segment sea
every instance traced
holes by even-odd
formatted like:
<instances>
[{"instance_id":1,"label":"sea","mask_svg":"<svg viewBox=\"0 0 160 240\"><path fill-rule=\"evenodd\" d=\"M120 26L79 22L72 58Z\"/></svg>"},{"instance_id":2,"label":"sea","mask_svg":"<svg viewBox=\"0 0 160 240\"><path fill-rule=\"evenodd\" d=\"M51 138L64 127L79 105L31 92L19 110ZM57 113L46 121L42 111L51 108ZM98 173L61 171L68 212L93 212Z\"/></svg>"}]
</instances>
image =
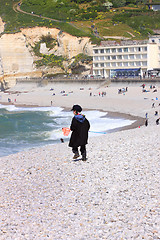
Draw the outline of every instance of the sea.
<instances>
[{"instance_id":1,"label":"sea","mask_svg":"<svg viewBox=\"0 0 160 240\"><path fill-rule=\"evenodd\" d=\"M62 137L65 143L69 140L70 136L64 136L62 130L63 127L69 127L73 116L73 113L70 111L66 111L62 108L58 107L17 107L13 105L0 105L0 157L5 156L36 147L44 146L50 144L54 144L61 143L61 139ZM107 117L107 112L104 112L96 110L91 110L89 111L84 111L83 113L90 122L91 128L90 127L89 137L94 137L105 134L109 134L109 131L132 124L135 121L121 118L111 118Z\"/></svg>"}]
</instances>

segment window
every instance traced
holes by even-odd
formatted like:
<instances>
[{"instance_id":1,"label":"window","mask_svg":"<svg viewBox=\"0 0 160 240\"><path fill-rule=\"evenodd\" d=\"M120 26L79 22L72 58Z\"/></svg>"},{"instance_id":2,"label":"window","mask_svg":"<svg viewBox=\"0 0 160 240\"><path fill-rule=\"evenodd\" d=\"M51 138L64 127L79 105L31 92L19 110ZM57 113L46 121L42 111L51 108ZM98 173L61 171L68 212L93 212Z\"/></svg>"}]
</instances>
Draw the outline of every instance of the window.
<instances>
[{"instance_id":1,"label":"window","mask_svg":"<svg viewBox=\"0 0 160 240\"><path fill-rule=\"evenodd\" d=\"M113 48L112 51L112 53L115 53L116 52L116 48Z\"/></svg>"},{"instance_id":2,"label":"window","mask_svg":"<svg viewBox=\"0 0 160 240\"><path fill-rule=\"evenodd\" d=\"M130 59L134 59L134 54L130 54L129 57Z\"/></svg>"},{"instance_id":3,"label":"window","mask_svg":"<svg viewBox=\"0 0 160 240\"><path fill-rule=\"evenodd\" d=\"M116 63L112 63L112 67L115 67L116 65Z\"/></svg>"},{"instance_id":4,"label":"window","mask_svg":"<svg viewBox=\"0 0 160 240\"><path fill-rule=\"evenodd\" d=\"M95 63L95 67L98 67L98 63Z\"/></svg>"},{"instance_id":5,"label":"window","mask_svg":"<svg viewBox=\"0 0 160 240\"><path fill-rule=\"evenodd\" d=\"M104 49L100 49L100 53L104 53Z\"/></svg>"},{"instance_id":6,"label":"window","mask_svg":"<svg viewBox=\"0 0 160 240\"><path fill-rule=\"evenodd\" d=\"M136 56L136 59L140 59L141 57L140 53L139 55L138 53Z\"/></svg>"},{"instance_id":7,"label":"window","mask_svg":"<svg viewBox=\"0 0 160 240\"><path fill-rule=\"evenodd\" d=\"M98 49L95 49L94 52L96 55L98 53Z\"/></svg>"},{"instance_id":8,"label":"window","mask_svg":"<svg viewBox=\"0 0 160 240\"><path fill-rule=\"evenodd\" d=\"M118 52L122 52L122 48L118 48Z\"/></svg>"},{"instance_id":9,"label":"window","mask_svg":"<svg viewBox=\"0 0 160 240\"><path fill-rule=\"evenodd\" d=\"M123 57L124 59L128 59L128 55L124 55Z\"/></svg>"},{"instance_id":10,"label":"window","mask_svg":"<svg viewBox=\"0 0 160 240\"><path fill-rule=\"evenodd\" d=\"M117 64L120 68L122 65L122 63L120 62Z\"/></svg>"},{"instance_id":11,"label":"window","mask_svg":"<svg viewBox=\"0 0 160 240\"><path fill-rule=\"evenodd\" d=\"M130 50L130 52L134 52L135 48L134 50L134 47L131 47Z\"/></svg>"},{"instance_id":12,"label":"window","mask_svg":"<svg viewBox=\"0 0 160 240\"><path fill-rule=\"evenodd\" d=\"M100 66L103 67L104 67L104 63L101 63Z\"/></svg>"},{"instance_id":13,"label":"window","mask_svg":"<svg viewBox=\"0 0 160 240\"><path fill-rule=\"evenodd\" d=\"M106 66L109 67L110 67L110 63L106 63Z\"/></svg>"},{"instance_id":14,"label":"window","mask_svg":"<svg viewBox=\"0 0 160 240\"><path fill-rule=\"evenodd\" d=\"M141 62L137 61L139 62L136 62L136 66L141 66Z\"/></svg>"},{"instance_id":15,"label":"window","mask_svg":"<svg viewBox=\"0 0 160 240\"><path fill-rule=\"evenodd\" d=\"M122 59L122 55L118 55L117 58L118 59Z\"/></svg>"},{"instance_id":16,"label":"window","mask_svg":"<svg viewBox=\"0 0 160 240\"><path fill-rule=\"evenodd\" d=\"M145 61L143 62L142 63L143 66L147 66L147 62Z\"/></svg>"},{"instance_id":17,"label":"window","mask_svg":"<svg viewBox=\"0 0 160 240\"><path fill-rule=\"evenodd\" d=\"M128 62L124 62L123 65L124 66L128 66Z\"/></svg>"},{"instance_id":18,"label":"window","mask_svg":"<svg viewBox=\"0 0 160 240\"><path fill-rule=\"evenodd\" d=\"M130 62L130 66L134 66L134 62Z\"/></svg>"},{"instance_id":19,"label":"window","mask_svg":"<svg viewBox=\"0 0 160 240\"><path fill-rule=\"evenodd\" d=\"M98 56L94 57L95 62L97 59L98 61Z\"/></svg>"},{"instance_id":20,"label":"window","mask_svg":"<svg viewBox=\"0 0 160 240\"><path fill-rule=\"evenodd\" d=\"M124 52L128 52L128 48L124 48Z\"/></svg>"},{"instance_id":21,"label":"window","mask_svg":"<svg viewBox=\"0 0 160 240\"><path fill-rule=\"evenodd\" d=\"M104 60L104 56L102 56L101 55L100 60Z\"/></svg>"},{"instance_id":22,"label":"window","mask_svg":"<svg viewBox=\"0 0 160 240\"><path fill-rule=\"evenodd\" d=\"M147 54L143 54L142 57L143 59L147 59Z\"/></svg>"},{"instance_id":23,"label":"window","mask_svg":"<svg viewBox=\"0 0 160 240\"><path fill-rule=\"evenodd\" d=\"M110 60L110 56L106 56L106 60Z\"/></svg>"},{"instance_id":24,"label":"window","mask_svg":"<svg viewBox=\"0 0 160 240\"><path fill-rule=\"evenodd\" d=\"M94 70L93 73L95 75L99 74L98 73L98 70Z\"/></svg>"},{"instance_id":25,"label":"window","mask_svg":"<svg viewBox=\"0 0 160 240\"><path fill-rule=\"evenodd\" d=\"M106 53L110 53L110 49L106 49Z\"/></svg>"},{"instance_id":26,"label":"window","mask_svg":"<svg viewBox=\"0 0 160 240\"><path fill-rule=\"evenodd\" d=\"M147 51L147 47L143 47L143 51Z\"/></svg>"},{"instance_id":27,"label":"window","mask_svg":"<svg viewBox=\"0 0 160 240\"><path fill-rule=\"evenodd\" d=\"M138 46L137 51L140 52L141 50L140 46L139 48Z\"/></svg>"},{"instance_id":28,"label":"window","mask_svg":"<svg viewBox=\"0 0 160 240\"><path fill-rule=\"evenodd\" d=\"M113 57L112 55L112 60L115 60L116 58L115 54Z\"/></svg>"}]
</instances>

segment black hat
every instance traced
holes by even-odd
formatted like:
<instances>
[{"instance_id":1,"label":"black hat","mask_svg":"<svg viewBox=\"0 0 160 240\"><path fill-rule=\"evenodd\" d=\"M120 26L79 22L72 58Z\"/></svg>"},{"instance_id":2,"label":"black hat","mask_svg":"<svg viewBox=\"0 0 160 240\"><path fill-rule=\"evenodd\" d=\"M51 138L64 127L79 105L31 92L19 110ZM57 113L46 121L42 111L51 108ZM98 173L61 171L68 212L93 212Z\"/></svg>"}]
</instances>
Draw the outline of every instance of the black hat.
<instances>
[{"instance_id":1,"label":"black hat","mask_svg":"<svg viewBox=\"0 0 160 240\"><path fill-rule=\"evenodd\" d=\"M82 109L80 105L73 105L73 106L71 110L71 111L75 111L80 112L82 111Z\"/></svg>"}]
</instances>

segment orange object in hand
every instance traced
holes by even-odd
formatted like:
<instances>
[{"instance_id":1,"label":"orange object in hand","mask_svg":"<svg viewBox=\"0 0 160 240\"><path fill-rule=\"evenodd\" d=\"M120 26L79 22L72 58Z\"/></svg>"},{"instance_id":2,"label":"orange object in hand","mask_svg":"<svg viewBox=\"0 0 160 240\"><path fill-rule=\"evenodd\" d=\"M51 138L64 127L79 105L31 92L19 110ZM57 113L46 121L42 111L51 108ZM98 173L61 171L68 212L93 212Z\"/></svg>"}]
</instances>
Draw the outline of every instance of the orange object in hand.
<instances>
[{"instance_id":1,"label":"orange object in hand","mask_svg":"<svg viewBox=\"0 0 160 240\"><path fill-rule=\"evenodd\" d=\"M71 128L64 127L63 129L62 127L63 134L64 136L68 136L71 130L69 129Z\"/></svg>"}]
</instances>

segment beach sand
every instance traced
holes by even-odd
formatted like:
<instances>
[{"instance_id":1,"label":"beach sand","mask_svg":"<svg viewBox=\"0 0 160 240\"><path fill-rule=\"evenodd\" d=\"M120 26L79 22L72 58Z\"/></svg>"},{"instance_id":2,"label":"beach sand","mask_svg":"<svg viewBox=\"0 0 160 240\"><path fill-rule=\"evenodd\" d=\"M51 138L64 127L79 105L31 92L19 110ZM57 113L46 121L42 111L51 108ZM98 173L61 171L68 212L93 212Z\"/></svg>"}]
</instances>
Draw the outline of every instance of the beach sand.
<instances>
[{"instance_id":1,"label":"beach sand","mask_svg":"<svg viewBox=\"0 0 160 240\"><path fill-rule=\"evenodd\" d=\"M127 85L112 85L108 87L95 85L67 84L58 84L26 90L23 86L17 86L9 93L0 93L0 102L7 104L9 97L16 106L50 106L52 101L52 106L60 106L69 110L73 104L79 104L85 109L96 109L109 112L110 116L119 116L119 114L138 120L133 128L107 134L97 137L90 138L87 147L88 160L85 162L72 160L73 155L67 142L55 145L50 145L25 151L5 157L0 158L1 197L0 202L0 220L1 224L0 239L21 239L82 240L105 239L110 240L129 239L138 239L154 240L160 239L160 174L159 170L160 162L160 125L156 125L156 119L160 116L160 87L156 88L158 92L153 92L154 89L149 89L149 85L145 88L151 92L142 93L142 88L138 85L128 85L128 91L124 94L118 94L118 89ZM146 112L148 115L148 127L143 125ZM106 97L98 96L99 92L106 92ZM154 116L156 110L159 116ZM59 93L65 90L65 94ZM155 108L151 107L155 102Z\"/></svg>"}]
</instances>

